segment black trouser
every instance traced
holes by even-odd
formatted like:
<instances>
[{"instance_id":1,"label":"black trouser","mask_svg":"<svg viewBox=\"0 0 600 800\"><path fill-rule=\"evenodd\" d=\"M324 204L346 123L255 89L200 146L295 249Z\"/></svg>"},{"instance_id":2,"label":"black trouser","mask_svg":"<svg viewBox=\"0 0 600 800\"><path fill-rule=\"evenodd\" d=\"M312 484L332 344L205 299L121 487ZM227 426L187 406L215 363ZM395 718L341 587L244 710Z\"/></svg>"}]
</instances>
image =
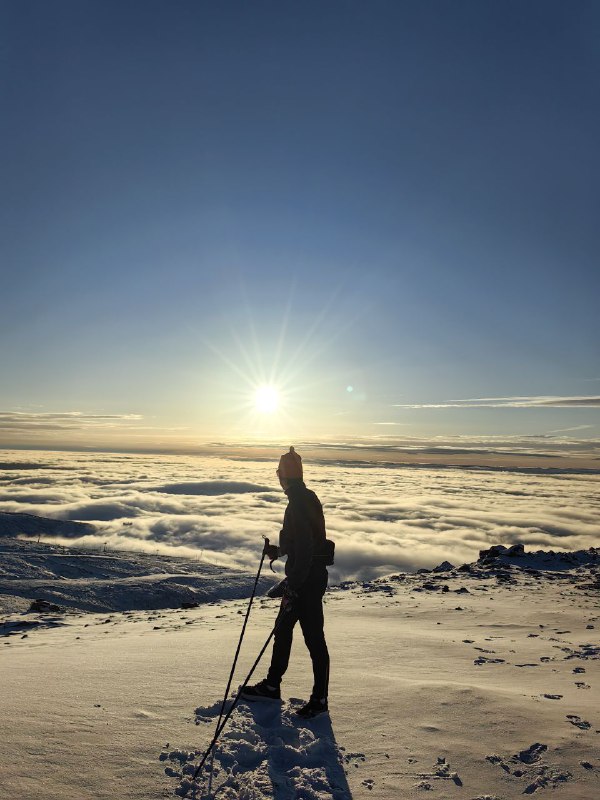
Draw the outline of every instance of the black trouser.
<instances>
[{"instance_id":1,"label":"black trouser","mask_svg":"<svg viewBox=\"0 0 600 800\"><path fill-rule=\"evenodd\" d=\"M329 675L329 656L324 634L323 596L327 587L327 573L324 569L324 574L310 577L300 590L297 597L292 601L291 606L281 613L274 637L274 644L270 668L267 677L267 684L278 687L288 666L295 624L299 622L313 664L314 683L311 697L319 699L327 698Z\"/></svg>"}]
</instances>

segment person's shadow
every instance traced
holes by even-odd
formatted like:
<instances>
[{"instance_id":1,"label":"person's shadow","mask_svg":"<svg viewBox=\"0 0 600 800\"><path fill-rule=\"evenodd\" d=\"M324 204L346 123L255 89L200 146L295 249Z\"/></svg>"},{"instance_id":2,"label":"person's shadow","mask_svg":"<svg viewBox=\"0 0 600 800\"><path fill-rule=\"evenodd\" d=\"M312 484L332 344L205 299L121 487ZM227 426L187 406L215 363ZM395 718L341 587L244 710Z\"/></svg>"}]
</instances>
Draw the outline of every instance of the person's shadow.
<instances>
[{"instance_id":1,"label":"person's shadow","mask_svg":"<svg viewBox=\"0 0 600 800\"><path fill-rule=\"evenodd\" d=\"M275 708L269 709L268 704L257 702L246 704L257 727L265 731L265 740L268 746L267 757L268 770L272 785L274 800L293 800L306 794L312 797L312 792L322 794L329 792L334 800L352 800L343 764L343 756L336 741L330 716L327 712L309 720L302 719L294 711L305 701L291 699L289 706L285 707L275 704Z\"/></svg>"},{"instance_id":2,"label":"person's shadow","mask_svg":"<svg viewBox=\"0 0 600 800\"><path fill-rule=\"evenodd\" d=\"M262 796L265 790L276 800L296 800L300 798L317 796L334 800L353 800L344 769L344 758L342 750L337 744L329 714L322 714L310 720L303 719L294 712L302 701L292 699L288 705L270 701L239 702L215 749L214 763L208 767L213 770L212 791L215 800L229 787L243 797ZM197 721L208 723L219 714L217 705L197 710ZM203 789L199 787L198 797L204 797Z\"/></svg>"}]
</instances>

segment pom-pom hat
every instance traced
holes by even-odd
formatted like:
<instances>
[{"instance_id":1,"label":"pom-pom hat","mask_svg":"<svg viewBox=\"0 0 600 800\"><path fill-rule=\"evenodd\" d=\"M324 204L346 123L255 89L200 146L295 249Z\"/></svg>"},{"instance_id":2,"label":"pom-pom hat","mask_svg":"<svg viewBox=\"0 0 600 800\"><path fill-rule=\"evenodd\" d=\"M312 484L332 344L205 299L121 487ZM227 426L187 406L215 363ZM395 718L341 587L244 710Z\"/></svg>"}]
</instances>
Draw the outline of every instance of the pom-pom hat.
<instances>
[{"instance_id":1,"label":"pom-pom hat","mask_svg":"<svg viewBox=\"0 0 600 800\"><path fill-rule=\"evenodd\" d=\"M289 480L298 479L302 480L303 474L302 459L295 451L293 446L290 446L289 451L280 457L277 473L280 478L288 479Z\"/></svg>"}]
</instances>

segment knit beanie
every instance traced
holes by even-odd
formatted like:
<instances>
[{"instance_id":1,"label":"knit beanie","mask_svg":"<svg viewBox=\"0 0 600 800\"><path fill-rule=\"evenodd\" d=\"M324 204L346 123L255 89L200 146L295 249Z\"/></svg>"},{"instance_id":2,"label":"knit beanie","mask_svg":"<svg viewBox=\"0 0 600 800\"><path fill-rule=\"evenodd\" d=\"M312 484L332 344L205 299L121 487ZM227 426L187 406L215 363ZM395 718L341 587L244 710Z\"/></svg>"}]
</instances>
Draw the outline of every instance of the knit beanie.
<instances>
[{"instance_id":1,"label":"knit beanie","mask_svg":"<svg viewBox=\"0 0 600 800\"><path fill-rule=\"evenodd\" d=\"M291 446L288 452L280 456L278 472L280 478L291 479L298 479L302 480L303 474L302 459L295 451L293 446Z\"/></svg>"}]
</instances>

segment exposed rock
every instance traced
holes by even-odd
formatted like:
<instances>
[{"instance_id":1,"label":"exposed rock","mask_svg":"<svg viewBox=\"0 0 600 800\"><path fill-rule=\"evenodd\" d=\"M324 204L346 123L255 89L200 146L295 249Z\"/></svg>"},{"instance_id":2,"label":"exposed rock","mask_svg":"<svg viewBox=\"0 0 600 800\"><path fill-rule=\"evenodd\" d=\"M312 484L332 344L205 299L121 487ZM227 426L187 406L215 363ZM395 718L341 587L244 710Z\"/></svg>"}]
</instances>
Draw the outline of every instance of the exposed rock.
<instances>
[{"instance_id":1,"label":"exposed rock","mask_svg":"<svg viewBox=\"0 0 600 800\"><path fill-rule=\"evenodd\" d=\"M479 561L492 560L501 556L519 558L525 555L524 545L520 544L516 544L507 548L503 545L495 545L487 550L481 550L479 554Z\"/></svg>"},{"instance_id":2,"label":"exposed rock","mask_svg":"<svg viewBox=\"0 0 600 800\"><path fill-rule=\"evenodd\" d=\"M41 599L35 599L31 604L29 611L30 612L46 613L49 612L62 612L63 610L61 607L48 601Z\"/></svg>"},{"instance_id":3,"label":"exposed rock","mask_svg":"<svg viewBox=\"0 0 600 800\"><path fill-rule=\"evenodd\" d=\"M444 561L432 570L435 573L444 572L455 569L454 565L448 561Z\"/></svg>"}]
</instances>

